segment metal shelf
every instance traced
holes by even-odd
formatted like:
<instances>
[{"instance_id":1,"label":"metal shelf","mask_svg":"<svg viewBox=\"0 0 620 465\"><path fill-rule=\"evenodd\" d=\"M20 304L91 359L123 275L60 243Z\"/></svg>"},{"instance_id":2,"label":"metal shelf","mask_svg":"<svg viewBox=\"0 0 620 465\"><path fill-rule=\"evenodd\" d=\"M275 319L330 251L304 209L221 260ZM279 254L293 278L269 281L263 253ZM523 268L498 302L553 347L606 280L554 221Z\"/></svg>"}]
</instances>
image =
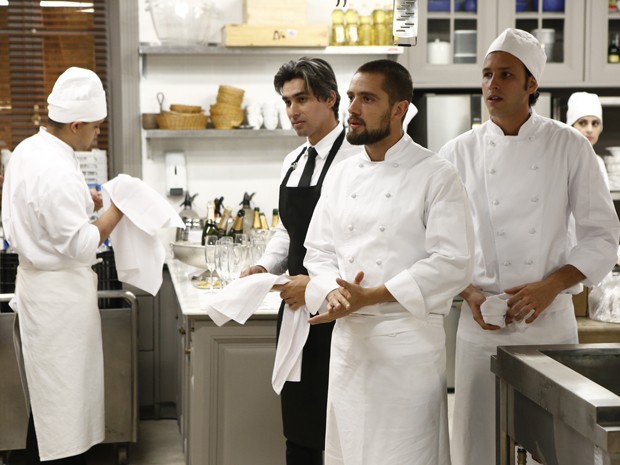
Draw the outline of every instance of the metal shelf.
<instances>
[{"instance_id":1,"label":"metal shelf","mask_svg":"<svg viewBox=\"0 0 620 465\"><path fill-rule=\"evenodd\" d=\"M261 129L257 130L251 129L242 129L220 130L215 129L193 130L169 130L153 129L153 130L144 130L146 139L176 139L180 138L187 139L205 139L209 138L216 139L229 139L265 137L298 137L294 130L285 130L281 129L271 130Z\"/></svg>"},{"instance_id":2,"label":"metal shelf","mask_svg":"<svg viewBox=\"0 0 620 465\"><path fill-rule=\"evenodd\" d=\"M292 54L299 55L314 55L318 54L327 55L396 55L404 53L404 48L396 45L386 46L335 46L308 48L286 47L226 47L219 45L200 44L186 45L170 45L155 43L141 43L139 50L140 54L145 55L170 55L174 54L189 55L249 55L253 54L284 55Z\"/></svg>"}]
</instances>

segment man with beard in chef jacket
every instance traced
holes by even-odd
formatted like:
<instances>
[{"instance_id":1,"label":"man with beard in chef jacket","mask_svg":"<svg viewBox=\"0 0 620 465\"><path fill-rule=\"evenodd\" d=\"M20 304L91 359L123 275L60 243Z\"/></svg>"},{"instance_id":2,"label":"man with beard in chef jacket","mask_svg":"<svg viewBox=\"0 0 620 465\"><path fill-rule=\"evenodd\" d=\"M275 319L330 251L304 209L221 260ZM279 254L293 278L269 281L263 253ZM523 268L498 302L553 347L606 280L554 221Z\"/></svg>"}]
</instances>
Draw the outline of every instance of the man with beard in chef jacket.
<instances>
[{"instance_id":1,"label":"man with beard in chef jacket","mask_svg":"<svg viewBox=\"0 0 620 465\"><path fill-rule=\"evenodd\" d=\"M466 287L472 277L473 235L472 222L465 190L453 166L417 144L403 131L402 126L413 92L411 75L401 64L391 60L377 60L362 65L354 74L347 93L349 98L349 125L347 139L351 144L363 146L363 150L331 169L309 227L305 243L307 251L304 263L311 278L305 293L308 310L321 313L309 320L313 324L336 322L333 332L330 364L325 458L328 465L446 465L450 463L448 440L445 337L443 321L451 306L452 298Z\"/></svg>"},{"instance_id":2,"label":"man with beard in chef jacket","mask_svg":"<svg viewBox=\"0 0 620 465\"><path fill-rule=\"evenodd\" d=\"M58 78L48 99L48 126L18 145L11 156L5 175L2 204L2 219L7 240L18 253L19 260L14 301L10 304L16 310L22 357L30 409L30 417L27 438L27 464L85 464L84 452L104 439L105 427L102 334L97 298L97 277L91 267L96 262L96 250L122 218L122 214L113 203L93 224L88 221L95 207L89 189L80 168L74 151L89 150L107 113L105 92L98 76L90 70L73 67L68 69Z\"/></svg>"},{"instance_id":3,"label":"man with beard in chef jacket","mask_svg":"<svg viewBox=\"0 0 620 465\"><path fill-rule=\"evenodd\" d=\"M491 119L447 143L439 153L454 164L466 186L472 206L476 236L475 268L472 283L460 294L464 298L457 334L455 396L451 452L454 465L490 465L495 463L495 380L490 368L490 357L499 345L554 344L573 344L579 342L571 295L579 292L582 284L590 286L597 283L609 272L616 260L619 232L619 224L594 153L588 140L563 123L539 116L533 109L546 60L543 47L530 33L515 29L506 29L491 45L484 60L482 74L482 91ZM576 245L569 244L568 223L572 212L576 226ZM493 309L500 315L489 314Z\"/></svg>"},{"instance_id":4,"label":"man with beard in chef jacket","mask_svg":"<svg viewBox=\"0 0 620 465\"><path fill-rule=\"evenodd\" d=\"M282 303L278 315L278 336L281 328L285 302L294 311L305 304L305 290L309 279L303 264L305 249L303 245L309 223L320 195L325 175L340 161L359 149L352 147L345 139L345 129L338 116L340 98L335 75L330 65L321 58L304 58L283 64L274 77L274 86L286 105L287 114L297 135L307 137L306 142L287 155L282 166L279 202L280 223L258 263L243 272L242 276L265 272L280 274L288 270L292 280L281 288ZM281 400L284 434L286 438L286 465L321 465L323 461L328 372L331 336L333 324L311 328L303 350L300 382L286 382L281 393ZM313 160L309 161L311 151Z\"/></svg>"}]
</instances>

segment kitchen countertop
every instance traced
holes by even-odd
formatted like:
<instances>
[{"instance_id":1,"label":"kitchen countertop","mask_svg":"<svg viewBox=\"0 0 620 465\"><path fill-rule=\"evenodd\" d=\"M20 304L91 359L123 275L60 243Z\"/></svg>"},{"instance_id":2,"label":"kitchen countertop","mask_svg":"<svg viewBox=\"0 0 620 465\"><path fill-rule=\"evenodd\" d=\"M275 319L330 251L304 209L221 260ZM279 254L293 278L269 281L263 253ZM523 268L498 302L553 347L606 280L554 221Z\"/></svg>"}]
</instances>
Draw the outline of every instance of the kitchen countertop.
<instances>
[{"instance_id":1,"label":"kitchen countertop","mask_svg":"<svg viewBox=\"0 0 620 465\"><path fill-rule=\"evenodd\" d=\"M208 318L207 312L201 309L201 301L205 301L209 298L210 294L209 290L195 288L191 283L190 276L201 271L174 258L169 257L166 262L169 270L182 313L186 316L203 316ZM260 307L250 319L273 318L277 315L281 300L278 292L269 292ZM214 296L221 291L217 290L213 294Z\"/></svg>"}]
</instances>

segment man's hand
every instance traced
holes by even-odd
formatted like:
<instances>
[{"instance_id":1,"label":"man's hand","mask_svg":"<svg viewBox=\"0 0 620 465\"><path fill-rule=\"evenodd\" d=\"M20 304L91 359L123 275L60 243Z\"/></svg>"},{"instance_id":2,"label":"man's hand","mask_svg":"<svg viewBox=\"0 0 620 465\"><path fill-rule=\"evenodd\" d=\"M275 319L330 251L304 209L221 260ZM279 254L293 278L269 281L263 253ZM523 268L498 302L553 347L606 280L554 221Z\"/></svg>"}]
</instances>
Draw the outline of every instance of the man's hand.
<instances>
[{"instance_id":1,"label":"man's hand","mask_svg":"<svg viewBox=\"0 0 620 465\"><path fill-rule=\"evenodd\" d=\"M487 324L484 320L481 311L480 306L485 302L486 298L479 290L470 285L469 287L460 294L467 302L469 306L472 313L473 318L479 325L482 329L487 330L497 330L501 328L499 326Z\"/></svg>"},{"instance_id":2,"label":"man's hand","mask_svg":"<svg viewBox=\"0 0 620 465\"><path fill-rule=\"evenodd\" d=\"M372 290L368 288L363 288L360 284L364 277L364 272L358 272L353 283L337 278L336 282L340 287L330 292L326 298L327 304L327 312L312 317L309 321L312 324L328 323L349 315L355 311L367 305L379 302L374 302L371 296Z\"/></svg>"},{"instance_id":3,"label":"man's hand","mask_svg":"<svg viewBox=\"0 0 620 465\"><path fill-rule=\"evenodd\" d=\"M509 311L507 313L506 320L507 324L514 320L520 321L531 313L531 315L524 321L529 324L536 320L541 313L547 308L562 291L585 280L585 275L579 270L572 265L565 265L541 281L537 282L528 283L505 290L506 293L513 295L508 300Z\"/></svg>"},{"instance_id":4,"label":"man's hand","mask_svg":"<svg viewBox=\"0 0 620 465\"><path fill-rule=\"evenodd\" d=\"M544 280L539 282L528 283L505 290L506 293L512 296L507 300L509 308L506 317L506 322L510 323L514 320L519 321L523 320L526 316L531 315L524 321L529 324L536 320L541 313L550 305L558 294L553 288L544 284Z\"/></svg>"},{"instance_id":5,"label":"man's hand","mask_svg":"<svg viewBox=\"0 0 620 465\"><path fill-rule=\"evenodd\" d=\"M280 290L280 296L292 310L296 310L305 304L305 290L310 280L309 276L303 275L289 276L290 281L282 285L277 285L272 288L275 290Z\"/></svg>"},{"instance_id":6,"label":"man's hand","mask_svg":"<svg viewBox=\"0 0 620 465\"><path fill-rule=\"evenodd\" d=\"M242 278L253 274L260 273L266 273L267 271L265 268L259 265L254 265L245 269L240 273L240 277Z\"/></svg>"},{"instance_id":7,"label":"man's hand","mask_svg":"<svg viewBox=\"0 0 620 465\"><path fill-rule=\"evenodd\" d=\"M94 211L98 211L99 210L103 207L103 202L101 193L96 190L97 189L91 188L90 191L92 200L93 200L95 206Z\"/></svg>"}]
</instances>

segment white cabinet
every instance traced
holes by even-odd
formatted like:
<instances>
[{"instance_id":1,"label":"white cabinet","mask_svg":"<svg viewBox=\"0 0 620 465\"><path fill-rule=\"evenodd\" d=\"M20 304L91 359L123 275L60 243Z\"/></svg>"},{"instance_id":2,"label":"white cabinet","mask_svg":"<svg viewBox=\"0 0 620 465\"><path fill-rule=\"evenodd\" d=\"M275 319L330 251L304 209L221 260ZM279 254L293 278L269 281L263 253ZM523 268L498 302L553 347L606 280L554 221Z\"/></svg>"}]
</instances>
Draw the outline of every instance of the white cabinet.
<instances>
[{"instance_id":1,"label":"white cabinet","mask_svg":"<svg viewBox=\"0 0 620 465\"><path fill-rule=\"evenodd\" d=\"M223 327L218 327L206 316L184 316L185 325L182 337L187 347L183 348L184 359L182 379L184 385L182 427L183 440L187 465L235 465L240 464L265 465L283 465L285 461L285 440L282 434L280 400L271 387L271 377L276 346L276 324L275 315L262 320L254 317L242 326L232 322Z\"/></svg>"},{"instance_id":2,"label":"white cabinet","mask_svg":"<svg viewBox=\"0 0 620 465\"><path fill-rule=\"evenodd\" d=\"M430 88L458 87L462 88L479 87L482 62L487 49L495 37L508 27L514 27L534 33L538 29L539 38L544 44L549 57L541 83L542 87L605 86L616 87L620 86L620 64L607 64L607 51L612 35L620 32L620 12L609 12L607 0L451 0L447 1L419 0L420 19L418 44L407 52L404 60L412 73L415 87ZM436 53L443 48L447 48L447 64L437 64L437 60L442 61L443 53ZM475 48L468 36L468 31L475 31ZM443 42L448 46L440 47Z\"/></svg>"}]
</instances>

